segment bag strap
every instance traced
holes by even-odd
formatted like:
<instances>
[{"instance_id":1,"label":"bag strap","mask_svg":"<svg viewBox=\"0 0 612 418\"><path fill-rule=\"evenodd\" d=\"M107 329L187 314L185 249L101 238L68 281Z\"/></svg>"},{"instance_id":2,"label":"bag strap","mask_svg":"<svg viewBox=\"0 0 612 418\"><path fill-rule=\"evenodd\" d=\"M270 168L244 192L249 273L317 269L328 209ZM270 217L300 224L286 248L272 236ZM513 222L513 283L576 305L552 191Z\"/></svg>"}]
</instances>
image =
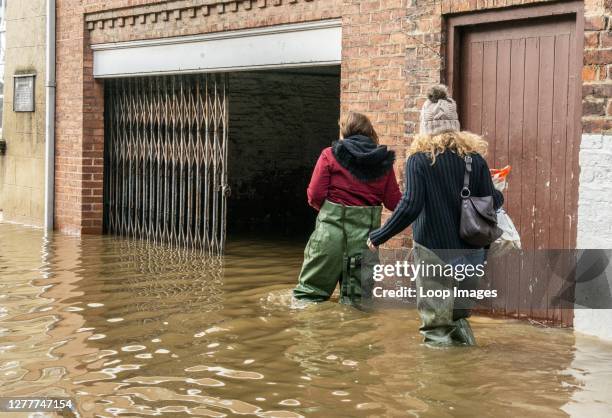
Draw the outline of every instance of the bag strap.
<instances>
[{"instance_id":1,"label":"bag strap","mask_svg":"<svg viewBox=\"0 0 612 418\"><path fill-rule=\"evenodd\" d=\"M465 163L464 182L463 187L461 191L461 196L464 200L471 196L471 192L469 188L470 177L472 170L472 163L473 161L471 155L466 155L464 158Z\"/></svg>"}]
</instances>

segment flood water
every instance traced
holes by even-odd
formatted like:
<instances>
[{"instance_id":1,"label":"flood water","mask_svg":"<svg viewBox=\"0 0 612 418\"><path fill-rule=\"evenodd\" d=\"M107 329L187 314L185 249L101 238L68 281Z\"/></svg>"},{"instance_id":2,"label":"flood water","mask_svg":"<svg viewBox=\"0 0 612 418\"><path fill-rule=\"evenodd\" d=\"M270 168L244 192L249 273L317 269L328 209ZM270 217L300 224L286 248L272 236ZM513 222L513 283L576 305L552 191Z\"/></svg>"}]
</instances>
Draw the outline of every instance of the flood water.
<instances>
[{"instance_id":1,"label":"flood water","mask_svg":"<svg viewBox=\"0 0 612 418\"><path fill-rule=\"evenodd\" d=\"M479 345L474 348L431 349L421 344L416 311L363 312L331 302L300 309L291 305L290 291L300 267L303 243L246 239L232 239L222 263L160 246L109 237L72 237L56 234L46 241L41 231L0 222L0 396L47 395L75 398L80 416L182 416L339 417L505 417L605 416L612 413L612 345L574 334L571 330L541 328L523 322L473 318L473 326Z\"/></svg>"}]
</instances>

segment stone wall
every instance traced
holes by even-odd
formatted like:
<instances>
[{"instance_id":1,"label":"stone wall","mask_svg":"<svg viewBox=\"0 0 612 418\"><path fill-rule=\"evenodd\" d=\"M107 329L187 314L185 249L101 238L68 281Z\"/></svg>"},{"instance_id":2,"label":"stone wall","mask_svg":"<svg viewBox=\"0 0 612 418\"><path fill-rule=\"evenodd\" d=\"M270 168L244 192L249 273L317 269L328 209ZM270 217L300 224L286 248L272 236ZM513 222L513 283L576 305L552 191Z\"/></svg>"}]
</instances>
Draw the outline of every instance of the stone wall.
<instances>
[{"instance_id":1,"label":"stone wall","mask_svg":"<svg viewBox=\"0 0 612 418\"><path fill-rule=\"evenodd\" d=\"M612 134L584 134L582 138L580 156L580 164L581 168L579 192L578 221L578 248L612 248Z\"/></svg>"},{"instance_id":2,"label":"stone wall","mask_svg":"<svg viewBox=\"0 0 612 418\"><path fill-rule=\"evenodd\" d=\"M46 17L45 0L30 0L26 2L9 2L6 14L6 59L4 79L3 130L1 135L8 145L6 155L0 157L0 209L3 213L4 220L14 221L30 225L41 226L44 220L44 171L45 135L45 85ZM35 112L13 112L13 75L18 74L31 74L35 74Z\"/></svg>"},{"instance_id":3,"label":"stone wall","mask_svg":"<svg viewBox=\"0 0 612 418\"><path fill-rule=\"evenodd\" d=\"M580 162L581 168L578 207L577 244L578 248L593 249L612 249L612 134L584 134L582 138L580 156ZM574 327L577 331L607 339L612 341L612 309L575 309ZM607 268L607 276L612 278L612 265Z\"/></svg>"}]
</instances>

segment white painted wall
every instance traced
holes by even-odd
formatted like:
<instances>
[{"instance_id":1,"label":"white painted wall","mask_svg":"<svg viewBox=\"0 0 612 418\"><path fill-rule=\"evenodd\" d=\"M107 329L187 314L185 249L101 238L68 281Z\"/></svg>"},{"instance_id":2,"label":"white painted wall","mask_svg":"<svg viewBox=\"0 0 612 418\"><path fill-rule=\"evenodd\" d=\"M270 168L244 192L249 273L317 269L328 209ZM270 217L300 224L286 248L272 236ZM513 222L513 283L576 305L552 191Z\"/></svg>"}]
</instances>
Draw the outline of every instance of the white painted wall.
<instances>
[{"instance_id":1,"label":"white painted wall","mask_svg":"<svg viewBox=\"0 0 612 418\"><path fill-rule=\"evenodd\" d=\"M341 47L342 29L340 20L320 21L223 32L191 36L91 45L94 52L94 78L141 75L199 72L214 72L248 70L269 68L338 65L341 61Z\"/></svg>"},{"instance_id":2,"label":"white painted wall","mask_svg":"<svg viewBox=\"0 0 612 418\"><path fill-rule=\"evenodd\" d=\"M581 141L580 160L581 174L580 172L577 234L577 248L587 248L612 249L612 135L596 134L584 134ZM583 309L575 309L574 329L579 332L595 336L612 341L612 309L603 310ZM608 266L608 277L612 277L612 267Z\"/></svg>"}]
</instances>

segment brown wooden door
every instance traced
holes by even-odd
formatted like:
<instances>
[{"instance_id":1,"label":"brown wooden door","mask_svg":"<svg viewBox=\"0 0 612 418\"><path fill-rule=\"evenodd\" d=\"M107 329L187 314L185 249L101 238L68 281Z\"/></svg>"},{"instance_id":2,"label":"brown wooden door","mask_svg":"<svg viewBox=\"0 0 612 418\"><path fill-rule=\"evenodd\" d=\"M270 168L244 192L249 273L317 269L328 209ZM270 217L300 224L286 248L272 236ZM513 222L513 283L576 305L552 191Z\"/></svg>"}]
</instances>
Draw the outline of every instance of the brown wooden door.
<instances>
[{"instance_id":1,"label":"brown wooden door","mask_svg":"<svg viewBox=\"0 0 612 418\"><path fill-rule=\"evenodd\" d=\"M524 249L561 248L574 248L576 239L577 173L576 149L578 132L575 115L577 75L575 69L575 18L557 17L553 20L536 20L480 25L465 29L461 37L460 60L460 106L462 122L465 129L481 134L490 142L488 161L490 166L501 168L509 163L513 168L506 194L506 209L520 230Z\"/></svg>"},{"instance_id":2,"label":"brown wooden door","mask_svg":"<svg viewBox=\"0 0 612 418\"><path fill-rule=\"evenodd\" d=\"M525 251L522 255L504 260L492 260L489 270L490 286L498 290L500 296L483 309L498 315L533 318L568 325L572 325L573 313L553 301L564 283L548 273L547 258L530 250L574 248L576 244L576 228L578 165L580 84L575 14L566 17L544 18L472 25L462 28L459 44L454 46L459 55L453 72L458 78L453 84L459 88L460 115L464 129L481 134L490 143L488 159L489 166L501 168L509 163L513 168L506 193L505 207L519 230Z\"/></svg>"}]
</instances>

